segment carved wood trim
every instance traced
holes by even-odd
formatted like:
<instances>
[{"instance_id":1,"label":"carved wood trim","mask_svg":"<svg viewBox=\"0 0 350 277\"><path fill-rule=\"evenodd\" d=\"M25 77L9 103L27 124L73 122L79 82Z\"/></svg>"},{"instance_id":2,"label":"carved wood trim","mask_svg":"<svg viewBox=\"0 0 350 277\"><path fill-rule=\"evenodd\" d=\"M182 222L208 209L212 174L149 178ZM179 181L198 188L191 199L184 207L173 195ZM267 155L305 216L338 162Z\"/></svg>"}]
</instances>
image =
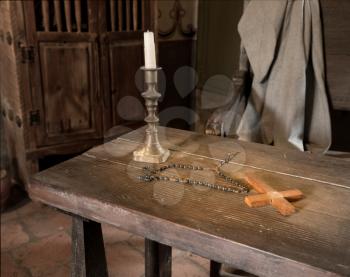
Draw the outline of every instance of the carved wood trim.
<instances>
[{"instance_id":1,"label":"carved wood trim","mask_svg":"<svg viewBox=\"0 0 350 277\"><path fill-rule=\"evenodd\" d=\"M186 13L185 9L182 6L180 0L175 0L172 8L169 12L169 17L172 21L172 25L170 28L163 30L158 26L158 35L161 37L168 37L172 35L177 31L175 30L179 30L180 34L186 37L190 37L190 38L194 37L197 31L194 27L193 24L188 24L185 28L183 25L182 19L185 17ZM162 13L160 9L158 7L158 19L162 18Z\"/></svg>"}]
</instances>

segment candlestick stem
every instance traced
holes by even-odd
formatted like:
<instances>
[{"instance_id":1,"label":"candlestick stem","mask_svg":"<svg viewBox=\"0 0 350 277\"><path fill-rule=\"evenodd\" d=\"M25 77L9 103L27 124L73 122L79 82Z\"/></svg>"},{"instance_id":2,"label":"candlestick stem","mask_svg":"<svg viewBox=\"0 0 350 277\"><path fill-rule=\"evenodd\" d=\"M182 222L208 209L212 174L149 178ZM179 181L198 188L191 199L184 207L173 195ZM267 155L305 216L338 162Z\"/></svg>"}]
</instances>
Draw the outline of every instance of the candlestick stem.
<instances>
[{"instance_id":1,"label":"candlestick stem","mask_svg":"<svg viewBox=\"0 0 350 277\"><path fill-rule=\"evenodd\" d=\"M163 148L160 143L158 137L158 131L157 127L158 125L159 119L157 115L158 105L158 99L162 96L157 90L158 73L162 68L146 68L142 67L143 72L144 70L145 82L147 85L147 90L141 94L144 98L146 107L148 113L145 119L148 125L146 129L146 135L144 145L139 149L133 152L133 157L135 161L145 162L150 163L161 163L166 161L170 154L169 150Z\"/></svg>"}]
</instances>

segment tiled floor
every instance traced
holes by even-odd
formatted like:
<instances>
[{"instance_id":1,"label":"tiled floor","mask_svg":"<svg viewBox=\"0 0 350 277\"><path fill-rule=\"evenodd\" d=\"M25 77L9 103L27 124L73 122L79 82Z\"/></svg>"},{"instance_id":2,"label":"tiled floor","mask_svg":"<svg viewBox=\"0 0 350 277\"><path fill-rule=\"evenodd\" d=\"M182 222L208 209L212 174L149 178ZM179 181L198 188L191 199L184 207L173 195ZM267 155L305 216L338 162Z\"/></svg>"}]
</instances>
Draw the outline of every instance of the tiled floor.
<instances>
[{"instance_id":1,"label":"tiled floor","mask_svg":"<svg viewBox=\"0 0 350 277\"><path fill-rule=\"evenodd\" d=\"M5 213L1 214L1 277L61 277L70 276L71 244L70 237L71 221L69 216L60 213L48 207L32 202L28 200L17 208ZM139 277L144 276L144 242L143 238L128 233L107 225L103 225L103 229L106 253L107 257L109 276L116 277ZM209 261L200 257L173 248L173 276L185 277L189 276L193 277L208 276L209 266Z\"/></svg>"}]
</instances>

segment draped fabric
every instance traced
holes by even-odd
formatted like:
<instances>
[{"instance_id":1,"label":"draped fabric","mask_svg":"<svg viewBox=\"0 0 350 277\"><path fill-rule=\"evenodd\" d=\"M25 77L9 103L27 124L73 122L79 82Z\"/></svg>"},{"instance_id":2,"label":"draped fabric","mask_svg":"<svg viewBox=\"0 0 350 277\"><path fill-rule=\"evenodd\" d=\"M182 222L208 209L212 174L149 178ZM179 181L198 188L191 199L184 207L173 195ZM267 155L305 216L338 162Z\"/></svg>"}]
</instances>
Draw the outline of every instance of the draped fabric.
<instances>
[{"instance_id":1,"label":"draped fabric","mask_svg":"<svg viewBox=\"0 0 350 277\"><path fill-rule=\"evenodd\" d=\"M252 89L245 109L239 124L235 131L239 139L286 147L293 147L303 151L307 149L327 151L331 142L331 128L328 101L326 93L325 81L322 26L320 14L319 0L250 0L246 6L238 27L242 42L242 51L247 57L253 76Z\"/></svg>"}]
</instances>

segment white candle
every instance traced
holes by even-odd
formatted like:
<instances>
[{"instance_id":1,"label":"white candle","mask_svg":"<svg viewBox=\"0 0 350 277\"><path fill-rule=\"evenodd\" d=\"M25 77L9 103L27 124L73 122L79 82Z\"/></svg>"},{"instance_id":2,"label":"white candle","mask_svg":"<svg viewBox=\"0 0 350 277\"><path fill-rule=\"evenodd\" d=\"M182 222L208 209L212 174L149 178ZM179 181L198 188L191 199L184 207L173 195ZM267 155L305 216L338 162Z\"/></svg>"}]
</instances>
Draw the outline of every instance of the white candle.
<instances>
[{"instance_id":1,"label":"white candle","mask_svg":"<svg viewBox=\"0 0 350 277\"><path fill-rule=\"evenodd\" d=\"M144 50L145 64L145 68L156 68L156 58L155 47L154 36L153 32L147 31L148 32L144 32Z\"/></svg>"}]
</instances>

